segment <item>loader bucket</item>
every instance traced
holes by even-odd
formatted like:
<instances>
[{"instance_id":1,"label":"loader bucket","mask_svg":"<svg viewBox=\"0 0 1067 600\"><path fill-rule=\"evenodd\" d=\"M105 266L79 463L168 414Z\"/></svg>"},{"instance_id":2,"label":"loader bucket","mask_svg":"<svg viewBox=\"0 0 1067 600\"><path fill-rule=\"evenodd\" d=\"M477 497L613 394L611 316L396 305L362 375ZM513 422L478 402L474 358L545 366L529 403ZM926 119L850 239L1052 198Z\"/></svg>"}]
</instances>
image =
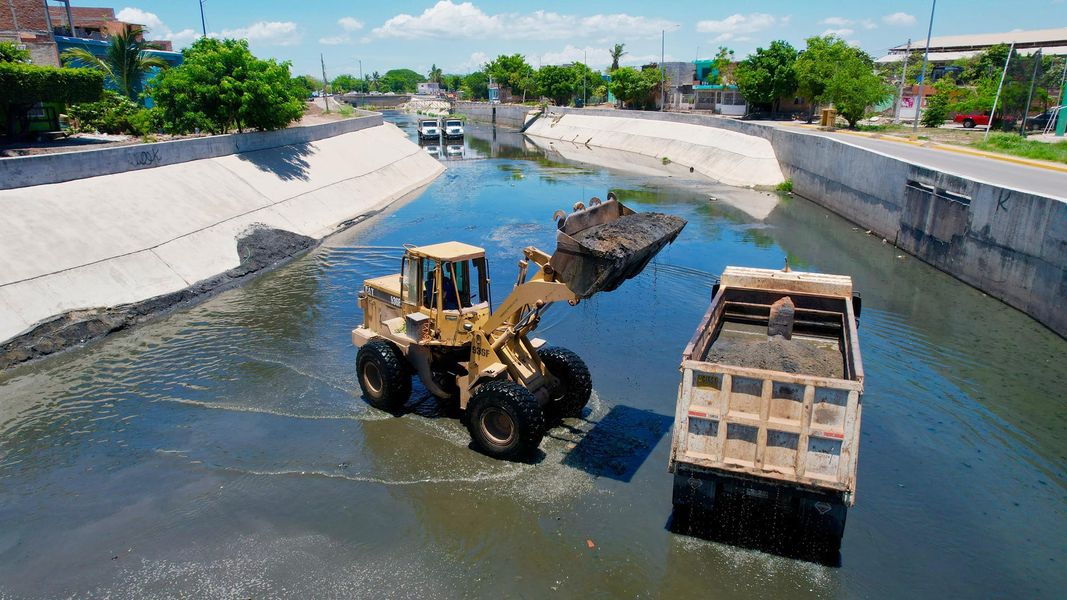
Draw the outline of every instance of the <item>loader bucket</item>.
<instances>
[{"instance_id":1,"label":"loader bucket","mask_svg":"<svg viewBox=\"0 0 1067 600\"><path fill-rule=\"evenodd\" d=\"M560 220L556 250L549 260L558 280L564 282L571 291L581 298L588 298L598 292L615 290L626 280L638 275L656 254L675 239L687 222L683 218L657 213L637 213L620 203L613 194L609 194L609 200L602 203L595 198L588 209L583 207Z\"/></svg>"}]
</instances>

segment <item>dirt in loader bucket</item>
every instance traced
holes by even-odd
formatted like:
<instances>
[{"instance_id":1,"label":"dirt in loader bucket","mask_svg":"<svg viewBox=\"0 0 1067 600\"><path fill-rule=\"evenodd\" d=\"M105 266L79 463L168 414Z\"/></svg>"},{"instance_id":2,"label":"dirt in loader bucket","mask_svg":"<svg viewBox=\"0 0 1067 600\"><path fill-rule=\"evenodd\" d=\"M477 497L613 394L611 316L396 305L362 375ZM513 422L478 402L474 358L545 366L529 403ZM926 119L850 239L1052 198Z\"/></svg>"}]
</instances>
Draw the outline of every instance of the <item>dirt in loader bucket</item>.
<instances>
[{"instance_id":1,"label":"dirt in loader bucket","mask_svg":"<svg viewBox=\"0 0 1067 600\"><path fill-rule=\"evenodd\" d=\"M561 222L557 238L557 248L549 263L569 289L581 298L587 298L598 292L614 290L626 280L638 275L653 257L676 238L686 224L685 219L660 213L637 213L623 205L609 194L609 200L572 213Z\"/></svg>"}]
</instances>

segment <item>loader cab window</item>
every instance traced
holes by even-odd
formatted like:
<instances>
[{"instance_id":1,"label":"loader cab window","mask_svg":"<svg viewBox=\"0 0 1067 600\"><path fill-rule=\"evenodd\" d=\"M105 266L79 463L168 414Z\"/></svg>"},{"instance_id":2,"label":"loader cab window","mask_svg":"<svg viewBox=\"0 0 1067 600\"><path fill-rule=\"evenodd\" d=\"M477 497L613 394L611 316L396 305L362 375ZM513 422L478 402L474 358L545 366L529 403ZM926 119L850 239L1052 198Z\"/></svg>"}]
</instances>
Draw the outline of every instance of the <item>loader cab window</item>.
<instances>
[{"instance_id":1,"label":"loader cab window","mask_svg":"<svg viewBox=\"0 0 1067 600\"><path fill-rule=\"evenodd\" d=\"M437 307L437 269L441 270L441 291L442 309L447 310L459 310L473 307L489 300L487 261L483 257L471 260L438 263L424 259L423 271L424 275L424 306L431 309Z\"/></svg>"},{"instance_id":2,"label":"loader cab window","mask_svg":"<svg viewBox=\"0 0 1067 600\"><path fill-rule=\"evenodd\" d=\"M417 304L420 290L419 269L419 265L420 261L406 257L402 261L401 295L403 304Z\"/></svg>"}]
</instances>

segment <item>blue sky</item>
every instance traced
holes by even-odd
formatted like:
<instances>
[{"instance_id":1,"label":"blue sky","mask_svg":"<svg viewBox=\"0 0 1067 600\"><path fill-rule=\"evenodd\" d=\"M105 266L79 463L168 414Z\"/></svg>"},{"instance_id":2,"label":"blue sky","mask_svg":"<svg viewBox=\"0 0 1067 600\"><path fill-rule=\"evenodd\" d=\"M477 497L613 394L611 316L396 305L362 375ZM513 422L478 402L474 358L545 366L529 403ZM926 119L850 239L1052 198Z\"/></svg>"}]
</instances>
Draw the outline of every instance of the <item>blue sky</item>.
<instances>
[{"instance_id":1,"label":"blue sky","mask_svg":"<svg viewBox=\"0 0 1067 600\"><path fill-rule=\"evenodd\" d=\"M666 28L666 60L689 60L708 57L720 44L732 48L739 58L775 39L784 39L801 48L806 37L830 32L859 45L877 58L890 46L925 37L930 8L930 0L897 0L893 2L819 1L805 3L771 0L755 3L688 0L665 2L583 2L544 0L540 2L431 0L364 3L329 0L273 0L249 1L205 0L208 34L248 38L256 55L292 61L294 73L319 73L319 54L324 52L329 77L345 72L357 74L359 59L365 73L405 67L425 73L434 62L447 72L469 72L497 54L520 52L535 66L582 60L584 55L595 69L608 64L607 50L614 42L626 43L624 63L639 64L660 59L660 31ZM941 0L934 23L934 35L982 33L1067 26L1067 3L1063 0L1026 0L1012 4L993 0ZM113 5L122 18L150 26L152 37L173 39L177 48L187 45L201 32L198 0L136 0ZM74 1L73 6L101 6L107 3Z\"/></svg>"}]
</instances>

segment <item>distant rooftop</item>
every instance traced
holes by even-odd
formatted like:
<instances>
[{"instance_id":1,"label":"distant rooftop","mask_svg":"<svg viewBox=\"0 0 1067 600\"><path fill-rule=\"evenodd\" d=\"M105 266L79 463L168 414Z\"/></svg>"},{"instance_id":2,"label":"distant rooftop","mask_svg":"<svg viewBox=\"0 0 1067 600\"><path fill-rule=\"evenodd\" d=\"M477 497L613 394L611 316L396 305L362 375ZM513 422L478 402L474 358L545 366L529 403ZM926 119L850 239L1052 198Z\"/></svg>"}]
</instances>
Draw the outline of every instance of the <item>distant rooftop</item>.
<instances>
[{"instance_id":1,"label":"distant rooftop","mask_svg":"<svg viewBox=\"0 0 1067 600\"><path fill-rule=\"evenodd\" d=\"M998 44L1010 44L1014 42L1020 54L1029 55L1040 49L1044 55L1067 55L1067 27L1063 28L995 33L941 36L932 37L930 41L930 60L934 62L947 62L970 57ZM907 51L907 43L890 48L889 54L878 59L878 63L899 62ZM926 46L925 40L919 39L912 42L911 51L924 50Z\"/></svg>"}]
</instances>

